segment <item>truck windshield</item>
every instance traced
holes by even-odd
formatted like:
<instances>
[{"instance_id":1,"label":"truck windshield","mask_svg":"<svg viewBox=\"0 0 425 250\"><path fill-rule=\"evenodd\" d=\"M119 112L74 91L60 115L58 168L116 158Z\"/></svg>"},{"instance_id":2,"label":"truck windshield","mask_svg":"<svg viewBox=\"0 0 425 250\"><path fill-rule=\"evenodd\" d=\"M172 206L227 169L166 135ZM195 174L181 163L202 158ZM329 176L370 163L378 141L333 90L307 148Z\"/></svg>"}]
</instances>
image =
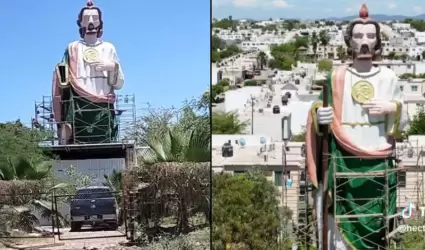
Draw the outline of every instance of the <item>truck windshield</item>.
<instances>
[{"instance_id":1,"label":"truck windshield","mask_svg":"<svg viewBox=\"0 0 425 250\"><path fill-rule=\"evenodd\" d=\"M98 188L100 189L84 189L78 190L74 198L75 199L89 199L108 198L113 198L113 195L110 189L102 189Z\"/></svg>"}]
</instances>

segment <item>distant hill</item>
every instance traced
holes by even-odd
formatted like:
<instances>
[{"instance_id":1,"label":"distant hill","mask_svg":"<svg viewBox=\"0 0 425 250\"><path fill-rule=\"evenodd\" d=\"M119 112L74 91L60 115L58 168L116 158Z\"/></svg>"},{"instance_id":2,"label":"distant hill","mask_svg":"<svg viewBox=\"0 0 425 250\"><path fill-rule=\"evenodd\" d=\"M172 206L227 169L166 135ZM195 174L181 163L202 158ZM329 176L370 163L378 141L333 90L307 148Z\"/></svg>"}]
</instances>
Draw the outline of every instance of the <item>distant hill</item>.
<instances>
[{"instance_id":1,"label":"distant hill","mask_svg":"<svg viewBox=\"0 0 425 250\"><path fill-rule=\"evenodd\" d=\"M391 20L398 21L402 21L408 18L413 19L421 19L421 20L425 19L425 14L414 16L393 15L376 14L378 15L371 15L371 17L373 20L380 21L387 21ZM326 20L335 21L350 21L358 17L353 15L354 16L338 17L334 17L326 18Z\"/></svg>"}]
</instances>

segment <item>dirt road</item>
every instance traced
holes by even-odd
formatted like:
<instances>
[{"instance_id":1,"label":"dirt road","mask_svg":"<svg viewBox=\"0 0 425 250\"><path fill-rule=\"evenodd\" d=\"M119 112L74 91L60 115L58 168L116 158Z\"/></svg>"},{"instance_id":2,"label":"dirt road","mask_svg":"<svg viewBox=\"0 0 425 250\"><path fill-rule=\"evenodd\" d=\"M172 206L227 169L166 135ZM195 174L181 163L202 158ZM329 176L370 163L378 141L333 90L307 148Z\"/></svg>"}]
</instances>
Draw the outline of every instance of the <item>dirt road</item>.
<instances>
[{"instance_id":1,"label":"dirt road","mask_svg":"<svg viewBox=\"0 0 425 250\"><path fill-rule=\"evenodd\" d=\"M90 228L84 228L79 232L70 232L70 228L64 228L60 230L62 235L54 240L58 243L64 243L64 246L52 247L47 248L54 250L77 249L94 249L95 246L97 250L98 249L102 249L114 246L118 246L120 242L125 242L126 240L125 235L121 232L117 231L103 230L93 230Z\"/></svg>"},{"instance_id":2,"label":"dirt road","mask_svg":"<svg viewBox=\"0 0 425 250\"><path fill-rule=\"evenodd\" d=\"M11 240L11 246L24 247L34 247L46 245L46 247L40 249L47 250L71 250L94 249L128 249L124 247L121 247L119 243L126 242L126 238L123 232L106 230L94 230L90 228L84 228L79 232L70 232L70 228L63 228L59 230L62 235L53 237L20 239L19 238ZM12 248L2 247L0 243L0 249L14 249ZM53 246L51 245L59 242L60 246Z\"/></svg>"}]
</instances>

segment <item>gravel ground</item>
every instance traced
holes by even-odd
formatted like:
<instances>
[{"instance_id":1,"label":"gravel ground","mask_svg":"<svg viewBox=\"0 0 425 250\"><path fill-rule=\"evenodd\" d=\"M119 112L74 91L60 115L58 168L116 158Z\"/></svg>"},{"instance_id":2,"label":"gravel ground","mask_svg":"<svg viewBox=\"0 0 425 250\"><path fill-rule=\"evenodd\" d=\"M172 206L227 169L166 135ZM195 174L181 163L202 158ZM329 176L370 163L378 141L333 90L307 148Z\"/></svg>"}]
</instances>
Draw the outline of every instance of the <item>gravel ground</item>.
<instances>
[{"instance_id":1,"label":"gravel ground","mask_svg":"<svg viewBox=\"0 0 425 250\"><path fill-rule=\"evenodd\" d=\"M80 232L70 232L70 228L64 228L60 230L61 234L60 241L57 235L55 238L51 237L41 238L30 238L8 239L7 243L13 243L13 245L21 247L34 247L42 245L58 243L63 243L64 245L60 246L43 248L39 250L126 250L149 250L202 250L209 249L210 237L209 228L204 228L187 234L172 238L165 237L147 246L139 247L132 247L124 246L126 239L123 232L104 230L97 230L95 231L90 228L85 228ZM7 248L1 244L4 240L0 239L0 249L14 249L12 248ZM16 238L22 235L14 235Z\"/></svg>"},{"instance_id":2,"label":"gravel ground","mask_svg":"<svg viewBox=\"0 0 425 250\"><path fill-rule=\"evenodd\" d=\"M48 244L60 242L66 244L62 246L41 248L40 250L137 250L206 250L210 249L209 245L210 243L209 236L210 238L209 228L195 231L183 236L179 236L172 239L164 238L150 245L142 247L132 246L133 247L124 246L119 243L125 243L125 237L109 237L117 234L119 232L109 231L81 232L75 233L65 232L63 236L68 238L73 237L86 237L85 239L80 239L60 241L57 239L48 239L44 242L39 242ZM0 249L10 250L14 248L5 248L0 245ZM96 238L88 239L87 237L95 237L100 236L106 238ZM26 242L22 242L20 246L28 244Z\"/></svg>"},{"instance_id":3,"label":"gravel ground","mask_svg":"<svg viewBox=\"0 0 425 250\"><path fill-rule=\"evenodd\" d=\"M177 237L171 240L167 239L160 240L160 241L145 247L139 248L137 249L150 250L210 250L210 233L209 228L204 228L204 229L192 232L187 235ZM107 250L115 250L113 247Z\"/></svg>"}]
</instances>

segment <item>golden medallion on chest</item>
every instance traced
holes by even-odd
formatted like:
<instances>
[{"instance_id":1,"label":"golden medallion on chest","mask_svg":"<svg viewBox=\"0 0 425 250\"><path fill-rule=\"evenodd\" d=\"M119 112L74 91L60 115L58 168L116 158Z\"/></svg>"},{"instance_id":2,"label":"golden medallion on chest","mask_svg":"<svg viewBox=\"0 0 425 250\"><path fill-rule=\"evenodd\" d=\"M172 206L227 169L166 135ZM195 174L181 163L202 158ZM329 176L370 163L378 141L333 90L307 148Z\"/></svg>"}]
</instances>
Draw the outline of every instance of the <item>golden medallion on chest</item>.
<instances>
[{"instance_id":1,"label":"golden medallion on chest","mask_svg":"<svg viewBox=\"0 0 425 250\"><path fill-rule=\"evenodd\" d=\"M369 82L364 80L361 80L357 82L352 86L351 94L353 99L354 100L359 103L362 104L369 101L374 98L375 92L373 85Z\"/></svg>"},{"instance_id":2,"label":"golden medallion on chest","mask_svg":"<svg viewBox=\"0 0 425 250\"><path fill-rule=\"evenodd\" d=\"M99 53L96 49L92 48L87 48L89 49L84 50L83 54L83 58L85 62L89 63L100 62Z\"/></svg>"}]
</instances>

